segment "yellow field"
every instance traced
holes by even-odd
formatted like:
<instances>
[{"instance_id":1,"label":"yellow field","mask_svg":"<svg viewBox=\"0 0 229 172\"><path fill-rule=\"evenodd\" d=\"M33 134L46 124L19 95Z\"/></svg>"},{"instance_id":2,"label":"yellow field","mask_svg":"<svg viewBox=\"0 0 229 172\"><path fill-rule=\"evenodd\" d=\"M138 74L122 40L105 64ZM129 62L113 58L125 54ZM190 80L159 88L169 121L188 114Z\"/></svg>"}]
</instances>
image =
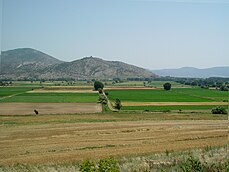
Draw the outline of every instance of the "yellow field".
<instances>
[{"instance_id":1,"label":"yellow field","mask_svg":"<svg viewBox=\"0 0 229 172\"><path fill-rule=\"evenodd\" d=\"M0 148L1 152L0 157L0 164L31 163L40 164L62 162L68 162L86 159L96 159L104 157L112 156L133 155L157 152L163 152L166 150L181 150L209 146L219 146L227 144L228 124L228 120L147 120L147 114L143 115L144 119L140 119L141 115L135 115L131 116L126 122L120 115L118 119L115 115L100 115L91 114L87 115L68 115L66 116L56 115L20 117L0 117L2 125L0 125ZM90 119L91 122L86 122L85 119ZM130 120L135 116L135 121ZM96 121L100 119L102 122ZM111 122L113 120L116 122Z\"/></svg>"}]
</instances>

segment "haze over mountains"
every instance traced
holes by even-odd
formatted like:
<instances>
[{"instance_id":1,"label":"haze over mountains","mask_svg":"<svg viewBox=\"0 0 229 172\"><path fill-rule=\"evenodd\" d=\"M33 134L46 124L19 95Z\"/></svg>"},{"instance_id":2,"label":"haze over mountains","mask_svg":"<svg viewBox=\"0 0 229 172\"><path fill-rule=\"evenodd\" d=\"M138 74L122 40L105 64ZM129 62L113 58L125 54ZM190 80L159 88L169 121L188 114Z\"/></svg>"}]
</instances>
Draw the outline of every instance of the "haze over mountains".
<instances>
[{"instance_id":1,"label":"haze over mountains","mask_svg":"<svg viewBox=\"0 0 229 172\"><path fill-rule=\"evenodd\" d=\"M33 79L58 79L62 78L83 79L110 79L118 77L121 78L145 78L156 77L156 75L149 71L145 69L117 61L106 61L99 58L90 57L86 57L81 59L70 62L65 62L57 59L42 52L29 48L21 48L2 52L1 59L0 78L3 79L5 78L18 79L28 78Z\"/></svg>"},{"instance_id":2,"label":"haze over mountains","mask_svg":"<svg viewBox=\"0 0 229 172\"><path fill-rule=\"evenodd\" d=\"M186 67L175 69L168 69L156 70L152 70L152 72L158 75L162 76L179 77L199 78L217 77L229 77L229 66L226 66L222 67L215 67L203 69L200 69L192 67Z\"/></svg>"}]
</instances>

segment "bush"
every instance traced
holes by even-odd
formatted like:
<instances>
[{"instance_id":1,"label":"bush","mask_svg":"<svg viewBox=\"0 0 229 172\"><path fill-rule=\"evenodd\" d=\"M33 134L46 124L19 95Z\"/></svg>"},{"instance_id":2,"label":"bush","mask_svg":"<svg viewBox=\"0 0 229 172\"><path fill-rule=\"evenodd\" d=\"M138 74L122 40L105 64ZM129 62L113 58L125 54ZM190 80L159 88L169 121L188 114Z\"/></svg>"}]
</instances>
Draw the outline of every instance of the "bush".
<instances>
[{"instance_id":1,"label":"bush","mask_svg":"<svg viewBox=\"0 0 229 172\"><path fill-rule=\"evenodd\" d=\"M163 86L165 91L166 90L170 90L171 88L171 84L167 82L167 84L166 82Z\"/></svg>"},{"instance_id":2,"label":"bush","mask_svg":"<svg viewBox=\"0 0 229 172\"><path fill-rule=\"evenodd\" d=\"M94 162L88 160L84 160L80 165L80 171L85 172L118 172L120 171L118 165L117 161L113 158L107 158L99 160L98 164L96 166Z\"/></svg>"},{"instance_id":3,"label":"bush","mask_svg":"<svg viewBox=\"0 0 229 172\"><path fill-rule=\"evenodd\" d=\"M104 158L106 159L101 159L98 163L98 171L101 172L119 172L119 170L117 162L114 158Z\"/></svg>"},{"instance_id":4,"label":"bush","mask_svg":"<svg viewBox=\"0 0 229 172\"><path fill-rule=\"evenodd\" d=\"M120 99L118 97L115 102L115 108L119 110L120 110L122 106L121 103Z\"/></svg>"},{"instance_id":5,"label":"bush","mask_svg":"<svg viewBox=\"0 0 229 172\"><path fill-rule=\"evenodd\" d=\"M212 114L227 114L227 111L224 107L218 106L216 107L211 110Z\"/></svg>"},{"instance_id":6,"label":"bush","mask_svg":"<svg viewBox=\"0 0 229 172\"><path fill-rule=\"evenodd\" d=\"M104 91L100 88L98 88L99 95L100 94L104 93L102 92Z\"/></svg>"},{"instance_id":7,"label":"bush","mask_svg":"<svg viewBox=\"0 0 229 172\"><path fill-rule=\"evenodd\" d=\"M197 159L192 156L190 156L187 160L180 165L180 169L181 167L182 171L187 172L201 172L203 169L203 167L199 159Z\"/></svg>"},{"instance_id":8,"label":"bush","mask_svg":"<svg viewBox=\"0 0 229 172\"><path fill-rule=\"evenodd\" d=\"M97 171L95 166L94 162L88 160L84 160L80 165L80 171L85 172L93 172Z\"/></svg>"},{"instance_id":9,"label":"bush","mask_svg":"<svg viewBox=\"0 0 229 172\"><path fill-rule=\"evenodd\" d=\"M107 104L107 100L106 97L102 94L100 94L98 100L98 102L103 104Z\"/></svg>"},{"instance_id":10,"label":"bush","mask_svg":"<svg viewBox=\"0 0 229 172\"><path fill-rule=\"evenodd\" d=\"M96 92L99 88L102 89L104 88L104 84L103 83L99 81L95 81L94 84L94 90L96 90Z\"/></svg>"}]
</instances>

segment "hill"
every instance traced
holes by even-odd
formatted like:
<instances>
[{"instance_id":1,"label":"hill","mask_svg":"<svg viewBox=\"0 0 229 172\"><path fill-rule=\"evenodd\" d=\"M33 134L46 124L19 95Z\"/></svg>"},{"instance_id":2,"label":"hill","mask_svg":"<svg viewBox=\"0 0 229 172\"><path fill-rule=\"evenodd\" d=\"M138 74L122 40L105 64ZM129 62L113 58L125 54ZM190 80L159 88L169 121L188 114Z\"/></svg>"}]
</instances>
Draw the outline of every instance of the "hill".
<instances>
[{"instance_id":1,"label":"hill","mask_svg":"<svg viewBox=\"0 0 229 172\"><path fill-rule=\"evenodd\" d=\"M117 61L107 61L99 58L91 57L85 57L85 58L78 60L77 60L70 62L66 62L52 67L48 69L45 73L40 76L43 78L48 78L53 77L58 78L62 77L67 78L71 78L73 77L77 79L91 79L96 78L100 79L117 78L115 77L122 78L134 78L155 77L156 75L142 68L141 68L121 62Z\"/></svg>"},{"instance_id":2,"label":"hill","mask_svg":"<svg viewBox=\"0 0 229 172\"><path fill-rule=\"evenodd\" d=\"M110 79L118 77L121 78L145 78L156 77L156 75L149 71L145 69L117 61L107 61L100 58L91 57L87 57L77 60L70 62L64 62L57 59L39 51L32 49L26 48L18 49L6 51L2 52L2 58L0 78L22 79L25 78L29 79L33 78L40 79L57 79L61 78L84 79Z\"/></svg>"},{"instance_id":3,"label":"hill","mask_svg":"<svg viewBox=\"0 0 229 172\"><path fill-rule=\"evenodd\" d=\"M3 51L1 54L1 76L5 76L9 78L25 78L33 76L33 77L38 76L39 76L40 72L50 66L55 65L62 63L63 62L55 58L37 50L29 48L21 48L19 49L11 50L7 51Z\"/></svg>"},{"instance_id":4,"label":"hill","mask_svg":"<svg viewBox=\"0 0 229 172\"><path fill-rule=\"evenodd\" d=\"M180 77L200 78L217 77L229 77L229 66L226 66L222 67L216 67L201 69L190 67L186 67L175 69L169 69L155 70L151 70L156 74L162 76Z\"/></svg>"}]
</instances>

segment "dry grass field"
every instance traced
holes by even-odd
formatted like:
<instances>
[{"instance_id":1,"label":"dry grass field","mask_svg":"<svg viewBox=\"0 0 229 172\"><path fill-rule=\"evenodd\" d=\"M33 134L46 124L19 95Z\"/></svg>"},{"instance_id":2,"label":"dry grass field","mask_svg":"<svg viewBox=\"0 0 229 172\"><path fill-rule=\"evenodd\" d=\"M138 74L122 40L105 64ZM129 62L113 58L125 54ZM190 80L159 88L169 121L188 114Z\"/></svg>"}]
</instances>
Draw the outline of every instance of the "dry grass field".
<instances>
[{"instance_id":1,"label":"dry grass field","mask_svg":"<svg viewBox=\"0 0 229 172\"><path fill-rule=\"evenodd\" d=\"M35 114L34 111L35 108L39 113L40 114L66 114L85 113L92 113L101 112L102 110L101 104L95 103L0 103L0 115L28 115Z\"/></svg>"},{"instance_id":2,"label":"dry grass field","mask_svg":"<svg viewBox=\"0 0 229 172\"><path fill-rule=\"evenodd\" d=\"M81 115L52 115L30 116L2 116L0 119L1 124L0 127L0 148L1 152L0 157L0 164L5 165L10 165L18 163L41 164L64 162L70 162L87 159L96 159L111 156L124 156L154 153L157 152L165 152L165 150L173 150L175 151L208 146L222 146L227 144L228 124L228 120L160 120L160 114L154 116L158 116L158 120L147 120L147 115L142 115L142 120L140 119L141 115L131 115L128 119L119 115L105 115L87 114Z\"/></svg>"}]
</instances>

